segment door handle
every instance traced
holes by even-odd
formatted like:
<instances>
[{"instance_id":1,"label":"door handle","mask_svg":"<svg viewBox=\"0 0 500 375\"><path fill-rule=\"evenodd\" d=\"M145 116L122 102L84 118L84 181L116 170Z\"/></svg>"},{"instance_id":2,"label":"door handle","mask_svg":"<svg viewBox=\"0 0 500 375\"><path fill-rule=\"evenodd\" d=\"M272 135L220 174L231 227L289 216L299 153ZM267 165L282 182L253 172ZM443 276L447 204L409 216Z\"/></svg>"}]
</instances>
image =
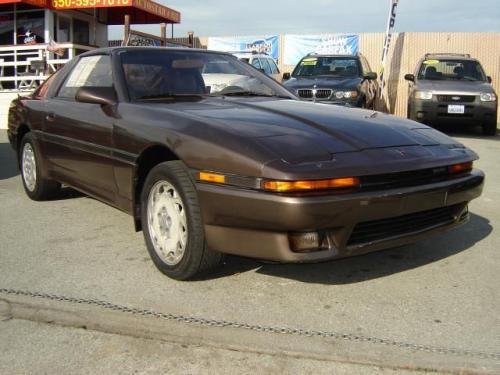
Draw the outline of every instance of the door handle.
<instances>
[{"instance_id":1,"label":"door handle","mask_svg":"<svg viewBox=\"0 0 500 375\"><path fill-rule=\"evenodd\" d=\"M56 116L55 115L54 113L48 113L45 118L46 118L47 121L52 122L54 121Z\"/></svg>"}]
</instances>

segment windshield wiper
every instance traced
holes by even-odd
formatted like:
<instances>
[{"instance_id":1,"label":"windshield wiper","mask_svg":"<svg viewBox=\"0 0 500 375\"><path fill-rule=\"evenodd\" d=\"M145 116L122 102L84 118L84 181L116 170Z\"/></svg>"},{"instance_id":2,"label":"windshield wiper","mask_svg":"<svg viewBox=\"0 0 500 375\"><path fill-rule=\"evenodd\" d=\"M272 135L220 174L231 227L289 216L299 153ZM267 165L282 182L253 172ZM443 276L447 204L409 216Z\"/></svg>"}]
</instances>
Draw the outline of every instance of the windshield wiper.
<instances>
[{"instance_id":1,"label":"windshield wiper","mask_svg":"<svg viewBox=\"0 0 500 375\"><path fill-rule=\"evenodd\" d=\"M470 77L465 76L463 77L458 78L461 79L469 81L479 81L478 79Z\"/></svg>"},{"instance_id":2,"label":"windshield wiper","mask_svg":"<svg viewBox=\"0 0 500 375\"><path fill-rule=\"evenodd\" d=\"M161 93L163 94L148 95L137 98L137 100L152 100L173 99L186 99L196 98L194 99L202 98L206 97L206 95L200 94L187 94L165 93Z\"/></svg>"}]
</instances>

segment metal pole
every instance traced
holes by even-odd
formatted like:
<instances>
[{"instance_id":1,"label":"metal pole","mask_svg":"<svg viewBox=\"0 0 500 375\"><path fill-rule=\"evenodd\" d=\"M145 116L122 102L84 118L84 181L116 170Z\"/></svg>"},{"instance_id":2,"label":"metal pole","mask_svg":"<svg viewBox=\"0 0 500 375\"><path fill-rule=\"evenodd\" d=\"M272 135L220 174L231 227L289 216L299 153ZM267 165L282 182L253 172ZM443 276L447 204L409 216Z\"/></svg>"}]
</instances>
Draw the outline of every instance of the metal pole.
<instances>
[{"instance_id":1,"label":"metal pole","mask_svg":"<svg viewBox=\"0 0 500 375\"><path fill-rule=\"evenodd\" d=\"M124 36L123 43L122 43L125 47L128 43L128 42L130 35L130 17L127 13L124 17Z\"/></svg>"},{"instance_id":2,"label":"metal pole","mask_svg":"<svg viewBox=\"0 0 500 375\"><path fill-rule=\"evenodd\" d=\"M166 46L166 25L165 23L161 23L160 26L160 32L161 42L161 46Z\"/></svg>"},{"instance_id":3,"label":"metal pole","mask_svg":"<svg viewBox=\"0 0 500 375\"><path fill-rule=\"evenodd\" d=\"M95 8L93 8L93 40L92 42L95 47L96 45L96 40L97 24L96 26L97 20L97 9Z\"/></svg>"},{"instance_id":4,"label":"metal pole","mask_svg":"<svg viewBox=\"0 0 500 375\"><path fill-rule=\"evenodd\" d=\"M188 43L190 48L194 48L195 44L194 39L194 32L190 31L189 33L188 31Z\"/></svg>"}]
</instances>

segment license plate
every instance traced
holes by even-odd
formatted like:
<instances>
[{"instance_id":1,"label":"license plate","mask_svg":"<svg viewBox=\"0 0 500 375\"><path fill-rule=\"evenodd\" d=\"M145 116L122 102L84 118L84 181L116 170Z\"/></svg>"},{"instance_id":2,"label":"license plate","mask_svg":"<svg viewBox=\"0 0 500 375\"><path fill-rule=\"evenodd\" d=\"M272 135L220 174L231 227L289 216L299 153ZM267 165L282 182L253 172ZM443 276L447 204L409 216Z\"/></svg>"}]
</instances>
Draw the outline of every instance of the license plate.
<instances>
[{"instance_id":1,"label":"license plate","mask_svg":"<svg viewBox=\"0 0 500 375\"><path fill-rule=\"evenodd\" d=\"M465 112L465 106L463 105L448 105L448 113L451 114L464 114Z\"/></svg>"}]
</instances>

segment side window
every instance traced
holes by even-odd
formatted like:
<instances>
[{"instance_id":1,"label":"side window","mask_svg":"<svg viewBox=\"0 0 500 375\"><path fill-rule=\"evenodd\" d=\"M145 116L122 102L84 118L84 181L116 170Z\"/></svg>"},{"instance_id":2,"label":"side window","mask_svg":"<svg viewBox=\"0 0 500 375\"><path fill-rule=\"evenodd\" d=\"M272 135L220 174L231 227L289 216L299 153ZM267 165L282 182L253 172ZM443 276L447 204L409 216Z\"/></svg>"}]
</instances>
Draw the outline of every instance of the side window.
<instances>
[{"instance_id":1,"label":"side window","mask_svg":"<svg viewBox=\"0 0 500 375\"><path fill-rule=\"evenodd\" d=\"M273 59L268 59L268 61L271 67L272 73L273 74L280 74L279 69L277 65Z\"/></svg>"},{"instance_id":2,"label":"side window","mask_svg":"<svg viewBox=\"0 0 500 375\"><path fill-rule=\"evenodd\" d=\"M269 59L260 59L261 61L262 66L264 70L265 74L270 75L272 74L272 70L270 65L269 64Z\"/></svg>"},{"instance_id":3,"label":"side window","mask_svg":"<svg viewBox=\"0 0 500 375\"><path fill-rule=\"evenodd\" d=\"M260 60L258 58L254 58L256 59L253 59L251 64L256 68L258 69L262 69L262 66Z\"/></svg>"},{"instance_id":4,"label":"side window","mask_svg":"<svg viewBox=\"0 0 500 375\"><path fill-rule=\"evenodd\" d=\"M112 87L113 85L111 66L111 60L109 56L105 55L82 57L77 64L69 74L59 91L58 97L74 99L77 91L80 87Z\"/></svg>"}]
</instances>

